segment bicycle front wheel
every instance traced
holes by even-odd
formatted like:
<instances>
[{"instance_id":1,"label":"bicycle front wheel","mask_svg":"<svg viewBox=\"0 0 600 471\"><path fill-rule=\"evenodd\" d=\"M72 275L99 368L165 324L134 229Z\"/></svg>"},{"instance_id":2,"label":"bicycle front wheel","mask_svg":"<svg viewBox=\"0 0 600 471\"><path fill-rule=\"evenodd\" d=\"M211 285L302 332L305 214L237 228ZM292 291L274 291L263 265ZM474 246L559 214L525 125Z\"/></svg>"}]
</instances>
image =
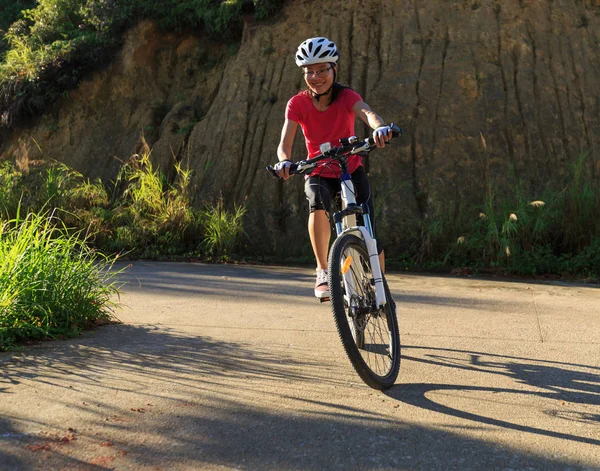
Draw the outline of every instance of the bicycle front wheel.
<instances>
[{"instance_id":1,"label":"bicycle front wheel","mask_svg":"<svg viewBox=\"0 0 600 471\"><path fill-rule=\"evenodd\" d=\"M375 283L367 250L363 240L351 234L344 234L335 241L331 249L328 263L329 287L332 309L338 332L348 357L356 371L366 384L375 389L381 390L391 387L398 376L400 364L400 339L396 314L396 307L384 277L384 284L387 302L383 308L379 309L376 304L375 295Z\"/></svg>"}]
</instances>

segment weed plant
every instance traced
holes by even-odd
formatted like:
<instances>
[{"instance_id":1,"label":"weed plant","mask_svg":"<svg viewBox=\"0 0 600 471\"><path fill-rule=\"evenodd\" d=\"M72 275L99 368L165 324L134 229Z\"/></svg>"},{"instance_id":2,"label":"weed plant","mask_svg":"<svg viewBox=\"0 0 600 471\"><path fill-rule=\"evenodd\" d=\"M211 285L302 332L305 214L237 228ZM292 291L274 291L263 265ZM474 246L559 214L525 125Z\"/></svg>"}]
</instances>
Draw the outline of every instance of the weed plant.
<instances>
[{"instance_id":1,"label":"weed plant","mask_svg":"<svg viewBox=\"0 0 600 471\"><path fill-rule=\"evenodd\" d=\"M0 224L0 350L4 350L20 341L26 340L76 336L83 330L97 323L111 321L114 304L111 298L119 292L114 278L118 272L112 270L114 260L92 250L80 234L67 231L56 218L47 213L38 215L31 213L23 220L11 220Z\"/></svg>"},{"instance_id":2,"label":"weed plant","mask_svg":"<svg viewBox=\"0 0 600 471\"><path fill-rule=\"evenodd\" d=\"M586 169L586 154L582 153L574 164L568 177L559 184L546 188L539 198L528 195L520 181L510 190L500 191L493 181L489 182L481 207L461 208L457 209L444 208L426 222L418 222L413 229L413 252L415 261L421 265L446 268L467 267L474 270L489 269L503 273L529 275L562 274L596 278L600 277L600 256L597 250L600 243L600 186Z\"/></svg>"},{"instance_id":3,"label":"weed plant","mask_svg":"<svg viewBox=\"0 0 600 471\"><path fill-rule=\"evenodd\" d=\"M466 268L471 271L491 271L507 274L534 275L566 275L598 279L600 271L600 187L590 171L586 171L587 156L583 153L573 165L570 174L563 180L535 194L519 181L511 187L503 186L490 179L480 205L457 204L451 207L442 206L426 219L407 221L401 227L406 236L401 241L396 233L391 236L408 251L389 250L389 266L449 270ZM1 214L5 220L16 217L19 206L29 213L55 209L65 225L88 234L87 243L105 253L127 253L128 257L153 259L186 256L225 261L239 257L244 235L245 206L235 206L229 211L222 198L199 209L192 207L191 173L178 165L172 182L153 165L149 153L133 156L122 168L111 189L99 181L92 182L61 164L33 170L27 175L20 174L9 164L0 165Z\"/></svg>"},{"instance_id":4,"label":"weed plant","mask_svg":"<svg viewBox=\"0 0 600 471\"><path fill-rule=\"evenodd\" d=\"M174 255L191 249L195 242L192 237L198 232L195 212L191 206L190 195L190 171L182 168L180 164L175 165L176 175L174 183L170 183L162 172L154 168L150 158L150 153L134 156L121 168L115 188L123 187L122 196L117 198L113 206L111 226L114 226L113 236L107 245L113 250L124 250L145 258L158 258L162 255Z\"/></svg>"},{"instance_id":5,"label":"weed plant","mask_svg":"<svg viewBox=\"0 0 600 471\"><path fill-rule=\"evenodd\" d=\"M205 210L200 213L200 222L204 229L204 239L202 246L206 253L226 261L233 255L241 240L240 240L244 232L243 227L243 217L247 209L243 206L236 206L233 213L225 211L222 196L215 205L209 205Z\"/></svg>"},{"instance_id":6,"label":"weed plant","mask_svg":"<svg viewBox=\"0 0 600 471\"><path fill-rule=\"evenodd\" d=\"M0 220L17 219L19 213L52 211L71 232L80 231L86 235L88 244L105 253L121 253L133 258L155 259L185 255L222 260L235 259L244 234L243 220L246 210L244 206L234 206L232 213L226 209L222 197L214 204L207 203L204 208L196 209L192 207L191 172L176 163L174 180L170 181L163 172L153 166L149 153L136 154L123 164L110 192L99 179L93 182L63 164L57 163L32 169L27 176L17 171L6 161L0 168Z\"/></svg>"}]
</instances>

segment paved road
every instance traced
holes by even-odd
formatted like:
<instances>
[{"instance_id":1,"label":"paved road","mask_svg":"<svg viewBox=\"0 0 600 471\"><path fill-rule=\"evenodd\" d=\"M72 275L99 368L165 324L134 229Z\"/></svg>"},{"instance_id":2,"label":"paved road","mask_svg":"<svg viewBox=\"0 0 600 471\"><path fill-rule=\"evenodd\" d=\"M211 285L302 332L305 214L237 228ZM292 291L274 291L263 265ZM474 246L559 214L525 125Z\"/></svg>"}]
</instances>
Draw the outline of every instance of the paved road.
<instances>
[{"instance_id":1,"label":"paved road","mask_svg":"<svg viewBox=\"0 0 600 471\"><path fill-rule=\"evenodd\" d=\"M124 324L103 327L71 341L51 342L0 355L0 469L157 470L236 469L376 469L537 470L600 469L600 288L578 285L525 283L397 274L387 276L400 311L403 358L398 384L383 394L363 386L343 353L328 305L320 305L311 298L312 274L308 269L137 262L124 274L123 309L116 314Z\"/></svg>"}]
</instances>

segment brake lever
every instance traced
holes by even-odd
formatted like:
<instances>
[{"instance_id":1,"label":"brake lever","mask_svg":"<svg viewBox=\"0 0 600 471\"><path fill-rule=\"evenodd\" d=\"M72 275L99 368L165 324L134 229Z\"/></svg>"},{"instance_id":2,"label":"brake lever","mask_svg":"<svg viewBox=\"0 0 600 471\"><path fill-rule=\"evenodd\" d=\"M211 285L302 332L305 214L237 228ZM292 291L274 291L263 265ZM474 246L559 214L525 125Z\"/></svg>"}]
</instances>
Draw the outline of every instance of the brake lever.
<instances>
[{"instance_id":1,"label":"brake lever","mask_svg":"<svg viewBox=\"0 0 600 471\"><path fill-rule=\"evenodd\" d=\"M277 173L274 168L270 165L269 164L266 168L267 171L271 173L272 177L275 178L280 179L279 175Z\"/></svg>"}]
</instances>

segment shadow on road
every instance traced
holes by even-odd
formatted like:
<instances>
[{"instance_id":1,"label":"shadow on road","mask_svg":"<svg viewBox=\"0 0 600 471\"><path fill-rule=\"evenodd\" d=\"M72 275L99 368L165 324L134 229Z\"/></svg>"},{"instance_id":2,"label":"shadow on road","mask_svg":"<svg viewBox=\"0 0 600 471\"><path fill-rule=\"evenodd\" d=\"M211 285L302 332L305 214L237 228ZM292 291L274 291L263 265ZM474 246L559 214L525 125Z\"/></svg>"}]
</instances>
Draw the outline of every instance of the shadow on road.
<instances>
[{"instance_id":1,"label":"shadow on road","mask_svg":"<svg viewBox=\"0 0 600 471\"><path fill-rule=\"evenodd\" d=\"M69 389L81 381L92 383L99 387L132 389L137 387L144 388L146 378L160 378L162 382L189 384L191 378L202 377L202 383L195 386L204 388L211 384L220 384L229 377L242 377L270 381L333 381L324 376L318 364L296 358L283 346L271 345L263 349L238 343L215 340L207 336L187 335L166 327L119 325L102 327L91 337L55 343L46 343L30 348L27 354L13 353L0 354L0 394L10 393L10 387L25 381ZM111 386L111 379L118 381L125 373L132 376L131 380L119 386Z\"/></svg>"},{"instance_id":2,"label":"shadow on road","mask_svg":"<svg viewBox=\"0 0 600 471\"><path fill-rule=\"evenodd\" d=\"M333 394L338 383L326 362L312 361L278 346L261 349L163 329L119 325L102 328L94 337L42 346L24 354L0 354L1 384L5 385L4 397L22 383L50 392L60 401L62 391L81 391L93 395L96 407L69 405L86 411L79 419L80 440L72 442L67 456L58 446L42 452L53 469L68 469L76 462L77 448L86 440L98 440L98 431L113 429L119 433L113 449L125 450L130 461L141 467L159 464L165 468L183 466L187 469L218 466L247 469L303 469L307 470L377 468L440 469L479 469L483 462L488 469L578 469L579 465L557 457L541 456L471 438L453 429L431 428L402 421L402 404L394 414L379 414L341 405L334 399L313 400L296 391L319 387ZM598 382L597 374L569 372L568 365L554 365L550 371L530 360L457 350L427 349L426 361L445 366L508 375L518 381L546 388L548 397L560 396L562 389L583 383L575 392L583 403L596 404L597 396L591 392ZM425 396L429 391L450 388L461 390L470 387L457 385L413 384L395 387L389 394L391 398L410 405L471 420L474 428L504 427L592 444L600 444L598 440L551 432L475 415L435 403ZM0 443L0 460L16 469L26 469L42 455L27 456L26 445L36 436L6 436ZM134 392L145 409L142 414L114 404L114 395ZM0 436L14 431L9 423L25 423L44 428L37 417L9 416L0 422ZM265 381L274 386L269 394L279 406L274 408L264 402L252 405L248 395L264 395ZM122 437L133 437L142 431L153 439L147 443ZM470 362L461 365L456 354L472 356ZM118 458L112 457L114 466L118 470ZM423 347L407 347L405 351L415 350ZM162 408L151 406L158 402L164 404ZM357 394L366 394L360 386ZM490 391L494 388L471 388ZM19 451L25 460L20 464Z\"/></svg>"},{"instance_id":3,"label":"shadow on road","mask_svg":"<svg viewBox=\"0 0 600 471\"><path fill-rule=\"evenodd\" d=\"M119 277L125 292L143 292L149 295L160 295L164 294L175 295L182 294L221 299L228 296L243 296L251 302L257 300L268 301L273 299L273 293L283 292L288 297L306 298L314 306L312 287L315 275L307 274L305 270L234 265L175 264L169 263L147 265L139 261L132 269L124 271Z\"/></svg>"},{"instance_id":4,"label":"shadow on road","mask_svg":"<svg viewBox=\"0 0 600 471\"><path fill-rule=\"evenodd\" d=\"M30 469L47 457L47 469L89 469L119 469L120 458L113 453L110 467L94 468L93 462L78 462L76 456L107 457L111 450L126 450L128 462L138 468L195 469L223 467L241 469L497 469L532 469L547 470L586 469L586 465L558 456L546 456L525 451L514 440L512 446L469 437L470 429L492 437L498 428L573 442L585 447L600 445L600 438L518 422L519 417L493 417L461 407L459 402L442 403L438 392L472 393L471 402L495 394L592 406L600 404L600 369L585 365L536 360L467 350L405 346L403 360L469 373L475 382L463 385L460 375L448 375L449 383L428 382L397 385L386 396L347 382L350 363L329 362L327 347L317 346L318 353L282 342L264 345L252 338L248 343L230 342L161 325L110 325L78 339L42 344L23 352L0 353L0 469ZM146 295L182 293L209 297L244 296L251 302L268 300L284 283L286 294L314 306L311 293L312 277L291 269L274 278L272 270L252 268L248 274L243 267L211 267L185 266L176 272L168 263L162 268L155 265L123 277L131 283L124 289ZM77 420L78 439L65 445L63 454L60 444L32 455L25 447L41 436L23 434L22 430L56 429L56 419L37 417L35 410L3 409L14 394L40 392L40 402L64 411L67 406ZM591 406L588 413L566 407L539 412L587 426L598 425L600 417ZM452 304L453 298L413 297L402 302ZM417 420L408 421L406 411L414 412L415 407L431 413L425 426ZM501 387L484 385L489 374L501 379ZM99 447L105 434L115 441L110 450ZM382 398L382 405L360 401L373 395ZM468 421L439 420L443 415ZM87 442L86 454L76 451ZM453 301L462 308L464 301L457 298ZM345 405L350 394L353 406ZM147 439L136 439L142 432Z\"/></svg>"},{"instance_id":5,"label":"shadow on road","mask_svg":"<svg viewBox=\"0 0 600 471\"><path fill-rule=\"evenodd\" d=\"M504 376L516 383L514 388L491 387L455 384L438 384L420 383L399 385L386 392L390 397L414 406L487 425L491 425L519 431L596 445L600 445L600 439L581 436L533 427L469 412L434 401L429 393L451 391L514 394L556 400L563 404L581 404L595 406L600 406L600 368L591 366L548 361L538 361L532 359L463 350L414 346L403 346L403 361L409 361L476 372L482 374L491 374ZM600 414L566 410L548 410L544 412L549 415L589 425L600 426ZM424 356L413 356L409 352L422 353ZM520 385L528 385L526 390Z\"/></svg>"}]
</instances>

